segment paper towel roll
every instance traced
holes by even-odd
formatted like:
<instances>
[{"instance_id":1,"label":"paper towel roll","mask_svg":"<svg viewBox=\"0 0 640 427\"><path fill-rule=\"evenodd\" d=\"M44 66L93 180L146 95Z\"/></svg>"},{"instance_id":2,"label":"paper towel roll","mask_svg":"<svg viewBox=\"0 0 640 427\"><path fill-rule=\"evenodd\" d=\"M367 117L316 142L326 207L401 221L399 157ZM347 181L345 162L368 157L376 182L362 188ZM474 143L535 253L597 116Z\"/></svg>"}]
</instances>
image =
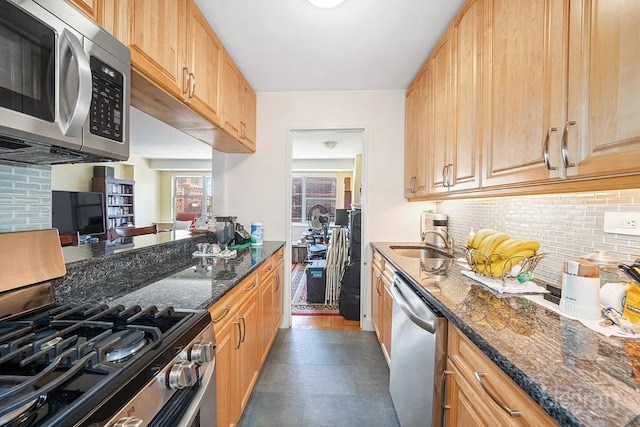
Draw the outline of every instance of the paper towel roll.
<instances>
[{"instance_id":1,"label":"paper towel roll","mask_svg":"<svg viewBox=\"0 0 640 427\"><path fill-rule=\"evenodd\" d=\"M628 283L605 283L600 290L600 304L605 307L610 307L622 313L624 306L624 301L627 292L630 286Z\"/></svg>"}]
</instances>

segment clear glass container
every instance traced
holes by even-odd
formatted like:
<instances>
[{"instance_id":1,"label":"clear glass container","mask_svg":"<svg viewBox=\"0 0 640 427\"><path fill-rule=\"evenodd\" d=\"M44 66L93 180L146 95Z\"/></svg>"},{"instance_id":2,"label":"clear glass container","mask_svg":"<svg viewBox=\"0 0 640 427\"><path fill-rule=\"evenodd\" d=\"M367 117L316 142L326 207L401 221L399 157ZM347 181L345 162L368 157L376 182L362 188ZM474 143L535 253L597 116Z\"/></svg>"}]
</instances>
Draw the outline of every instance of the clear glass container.
<instances>
[{"instance_id":1,"label":"clear glass container","mask_svg":"<svg viewBox=\"0 0 640 427\"><path fill-rule=\"evenodd\" d=\"M617 267L621 262L621 260L613 256L606 251L601 250L597 250L580 258L598 265L600 272L601 286L606 283L617 282L619 283L624 282L628 282L628 279L622 271Z\"/></svg>"}]
</instances>

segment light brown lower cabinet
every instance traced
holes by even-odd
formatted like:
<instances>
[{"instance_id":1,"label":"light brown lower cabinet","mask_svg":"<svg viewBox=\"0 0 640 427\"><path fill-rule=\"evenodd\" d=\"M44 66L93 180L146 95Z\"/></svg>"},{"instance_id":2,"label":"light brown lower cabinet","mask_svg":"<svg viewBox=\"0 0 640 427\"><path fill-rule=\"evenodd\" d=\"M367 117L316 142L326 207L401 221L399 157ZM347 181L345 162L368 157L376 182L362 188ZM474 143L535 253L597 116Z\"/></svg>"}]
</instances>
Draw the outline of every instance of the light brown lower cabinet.
<instances>
[{"instance_id":1,"label":"light brown lower cabinet","mask_svg":"<svg viewBox=\"0 0 640 427\"><path fill-rule=\"evenodd\" d=\"M391 355L391 332L392 318L393 300L390 292L390 288L394 272L391 266L387 265L378 251L372 251L372 271L371 280L372 304L371 317L374 329L386 360L390 365Z\"/></svg>"},{"instance_id":2,"label":"light brown lower cabinet","mask_svg":"<svg viewBox=\"0 0 640 427\"><path fill-rule=\"evenodd\" d=\"M446 386L445 414L446 425L462 427L479 426L557 426L558 424L543 410L497 366L486 356L465 336L449 322L448 341L448 352L446 374L447 381Z\"/></svg>"},{"instance_id":3,"label":"light brown lower cabinet","mask_svg":"<svg viewBox=\"0 0 640 427\"><path fill-rule=\"evenodd\" d=\"M281 249L231 291L209 308L216 336L216 381L217 403L217 427L229 427L237 425L248 401L263 363L274 339L283 316L283 286L284 268L283 263L284 253Z\"/></svg>"}]
</instances>

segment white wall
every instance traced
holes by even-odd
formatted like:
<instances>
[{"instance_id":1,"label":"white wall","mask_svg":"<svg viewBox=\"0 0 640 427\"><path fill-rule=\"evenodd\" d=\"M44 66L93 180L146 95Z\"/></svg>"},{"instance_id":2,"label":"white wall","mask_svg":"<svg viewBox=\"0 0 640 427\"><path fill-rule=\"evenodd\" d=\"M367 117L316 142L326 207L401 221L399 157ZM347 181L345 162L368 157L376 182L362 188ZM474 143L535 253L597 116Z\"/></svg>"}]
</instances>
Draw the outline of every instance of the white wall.
<instances>
[{"instance_id":1,"label":"white wall","mask_svg":"<svg viewBox=\"0 0 640 427\"><path fill-rule=\"evenodd\" d=\"M369 241L419 241L419 211L434 208L432 203L407 203L403 195L404 130L404 91L360 91L346 92L257 93L257 152L251 155L228 155L214 153L214 177L223 173L225 180L214 180L216 199L225 203L225 212L238 216L238 221L244 224L259 220L264 222L265 240L289 240L288 209L291 203L286 199L290 193L288 143L289 145L289 129L364 128L365 132L363 163L363 238L366 256L363 268L363 284L368 282ZM362 296L364 309L368 319L369 303L368 287L364 287ZM287 247L287 260L290 260L290 251Z\"/></svg>"}]
</instances>

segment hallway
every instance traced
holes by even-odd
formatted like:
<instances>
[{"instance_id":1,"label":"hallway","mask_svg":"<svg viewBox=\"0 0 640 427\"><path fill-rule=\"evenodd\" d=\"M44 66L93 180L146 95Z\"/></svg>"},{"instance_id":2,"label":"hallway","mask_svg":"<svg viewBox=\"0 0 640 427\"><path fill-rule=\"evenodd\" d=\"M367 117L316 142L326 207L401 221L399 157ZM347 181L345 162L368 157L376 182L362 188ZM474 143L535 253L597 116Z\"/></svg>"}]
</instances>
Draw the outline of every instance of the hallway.
<instances>
[{"instance_id":1,"label":"hallway","mask_svg":"<svg viewBox=\"0 0 640 427\"><path fill-rule=\"evenodd\" d=\"M279 331L238 427L329 427L366 426L393 427L399 425L389 394L389 371L374 333L357 330L326 330L293 328Z\"/></svg>"}]
</instances>

